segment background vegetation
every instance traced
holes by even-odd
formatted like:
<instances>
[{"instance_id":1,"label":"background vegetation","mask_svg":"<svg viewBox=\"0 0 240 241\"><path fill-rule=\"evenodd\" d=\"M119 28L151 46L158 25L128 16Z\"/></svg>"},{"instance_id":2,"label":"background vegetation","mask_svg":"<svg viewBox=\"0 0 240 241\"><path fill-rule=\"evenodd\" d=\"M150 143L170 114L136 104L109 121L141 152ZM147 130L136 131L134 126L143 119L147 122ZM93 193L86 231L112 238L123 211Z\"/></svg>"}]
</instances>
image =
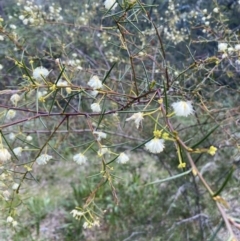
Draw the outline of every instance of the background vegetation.
<instances>
[{"instance_id":1,"label":"background vegetation","mask_svg":"<svg viewBox=\"0 0 240 241\"><path fill-rule=\"evenodd\" d=\"M1 26L0 31L0 66L1 70L0 95L0 129L1 133L0 174L0 205L1 211L0 240L119 240L123 241L136 240L180 240L240 240L239 229L240 225L239 192L239 112L239 86L240 60L239 19L240 1L190 1L164 0L140 1L118 0L116 8L107 9L102 1L72 0L38 1L0 1ZM155 155L146 150L145 144L153 138L153 132L157 128L165 131L173 140L166 140L163 152ZM195 112L185 118L174 115L171 104L180 100L191 101ZM89 81L94 76L98 76L103 85L95 96ZM134 121L126 120L138 112L144 113L144 119L137 130ZM39 80L34 77L34 69L41 66L51 72ZM46 165L38 165L37 158L45 153L52 157ZM72 158L79 153L86 155L88 161L78 164ZM128 155L129 161L125 164L118 163L118 155L123 152ZM106 155L98 155L104 144L111 152ZM100 103L101 111L91 111L92 103ZM7 149L11 155L11 159L4 161L3 149ZM71 210L84 211L85 215L73 217ZM100 140L94 130L106 133L107 137ZM208 154L211 146L218 148L215 155ZM178 168L180 159L186 163L185 168ZM22 148L21 154L13 150L18 147ZM20 97L16 100L11 97L16 94Z\"/></svg>"}]
</instances>

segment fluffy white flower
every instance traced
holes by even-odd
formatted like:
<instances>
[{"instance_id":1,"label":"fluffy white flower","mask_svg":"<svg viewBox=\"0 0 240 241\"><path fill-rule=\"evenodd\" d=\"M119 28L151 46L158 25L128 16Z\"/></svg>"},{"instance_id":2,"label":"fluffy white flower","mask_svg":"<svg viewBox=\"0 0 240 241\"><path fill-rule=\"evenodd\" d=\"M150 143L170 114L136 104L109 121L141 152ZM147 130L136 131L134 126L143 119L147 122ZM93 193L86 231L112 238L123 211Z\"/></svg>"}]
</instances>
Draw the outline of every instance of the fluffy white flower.
<instances>
[{"instance_id":1,"label":"fluffy white flower","mask_svg":"<svg viewBox=\"0 0 240 241\"><path fill-rule=\"evenodd\" d=\"M9 191L7 190L6 190L2 192L2 194L5 200L8 201L11 195Z\"/></svg>"},{"instance_id":2,"label":"fluffy white flower","mask_svg":"<svg viewBox=\"0 0 240 241\"><path fill-rule=\"evenodd\" d=\"M96 135L97 135L97 140L100 141L102 140L100 139L106 139L107 135L106 133L98 131L94 131L93 134Z\"/></svg>"},{"instance_id":3,"label":"fluffy white flower","mask_svg":"<svg viewBox=\"0 0 240 241\"><path fill-rule=\"evenodd\" d=\"M36 68L33 70L33 78L37 80L41 80L46 78L49 74L49 71L45 68L41 66Z\"/></svg>"},{"instance_id":4,"label":"fluffy white flower","mask_svg":"<svg viewBox=\"0 0 240 241\"><path fill-rule=\"evenodd\" d=\"M19 184L18 183L14 183L12 187L13 190L17 190L19 186Z\"/></svg>"},{"instance_id":5,"label":"fluffy white flower","mask_svg":"<svg viewBox=\"0 0 240 241\"><path fill-rule=\"evenodd\" d=\"M143 113L139 112L132 115L132 116L126 119L126 121L134 120L135 123L137 128L139 128L140 123L142 123L142 121L144 118L143 117Z\"/></svg>"},{"instance_id":6,"label":"fluffy white flower","mask_svg":"<svg viewBox=\"0 0 240 241\"><path fill-rule=\"evenodd\" d=\"M10 24L9 27L14 30L17 28L16 25L12 24Z\"/></svg>"},{"instance_id":7,"label":"fluffy white flower","mask_svg":"<svg viewBox=\"0 0 240 241\"><path fill-rule=\"evenodd\" d=\"M32 136L28 135L26 138L27 141L32 141L33 137L32 139Z\"/></svg>"},{"instance_id":8,"label":"fluffy white flower","mask_svg":"<svg viewBox=\"0 0 240 241\"><path fill-rule=\"evenodd\" d=\"M19 103L20 97L18 94L13 94L10 99L10 100L14 106L17 106L18 101Z\"/></svg>"},{"instance_id":9,"label":"fluffy white flower","mask_svg":"<svg viewBox=\"0 0 240 241\"><path fill-rule=\"evenodd\" d=\"M236 44L238 45L234 45L236 46L234 47L236 51L240 51L240 44Z\"/></svg>"},{"instance_id":10,"label":"fluffy white flower","mask_svg":"<svg viewBox=\"0 0 240 241\"><path fill-rule=\"evenodd\" d=\"M118 3L117 5L116 0L105 0L104 5L107 10L109 10L109 9L113 10L117 7Z\"/></svg>"},{"instance_id":11,"label":"fluffy white flower","mask_svg":"<svg viewBox=\"0 0 240 241\"><path fill-rule=\"evenodd\" d=\"M14 220L12 223L12 226L15 227L18 225L18 222Z\"/></svg>"},{"instance_id":12,"label":"fluffy white flower","mask_svg":"<svg viewBox=\"0 0 240 241\"><path fill-rule=\"evenodd\" d=\"M10 133L9 135L9 139L12 140L14 140L16 136L14 133Z\"/></svg>"},{"instance_id":13,"label":"fluffy white flower","mask_svg":"<svg viewBox=\"0 0 240 241\"><path fill-rule=\"evenodd\" d=\"M176 115L179 116L183 116L187 117L188 115L193 114L194 111L192 106L191 101L178 101L180 102L176 102L172 104L172 106Z\"/></svg>"},{"instance_id":14,"label":"fluffy white flower","mask_svg":"<svg viewBox=\"0 0 240 241\"><path fill-rule=\"evenodd\" d=\"M218 46L218 50L219 52L223 52L227 50L228 44L226 43L219 43Z\"/></svg>"},{"instance_id":15,"label":"fluffy white flower","mask_svg":"<svg viewBox=\"0 0 240 241\"><path fill-rule=\"evenodd\" d=\"M121 153L120 154L117 159L116 161L121 164L124 164L128 162L129 161L129 157L124 153L123 152Z\"/></svg>"},{"instance_id":16,"label":"fluffy white flower","mask_svg":"<svg viewBox=\"0 0 240 241\"><path fill-rule=\"evenodd\" d=\"M98 76L96 75L95 75L91 77L88 83L88 85L94 89L94 90L97 89L101 89L102 87L102 82L100 81Z\"/></svg>"},{"instance_id":17,"label":"fluffy white flower","mask_svg":"<svg viewBox=\"0 0 240 241\"><path fill-rule=\"evenodd\" d=\"M95 98L98 94L99 92L96 90L92 91L90 91L90 95Z\"/></svg>"},{"instance_id":18,"label":"fluffy white flower","mask_svg":"<svg viewBox=\"0 0 240 241\"><path fill-rule=\"evenodd\" d=\"M24 25L27 25L29 20L25 18L22 22L23 22Z\"/></svg>"},{"instance_id":19,"label":"fluffy white flower","mask_svg":"<svg viewBox=\"0 0 240 241\"><path fill-rule=\"evenodd\" d=\"M232 54L234 52L234 48L233 47L229 47L227 50L229 54Z\"/></svg>"},{"instance_id":20,"label":"fluffy white flower","mask_svg":"<svg viewBox=\"0 0 240 241\"><path fill-rule=\"evenodd\" d=\"M224 59L228 57L228 54L227 53L223 53L222 55L222 59Z\"/></svg>"},{"instance_id":21,"label":"fluffy white flower","mask_svg":"<svg viewBox=\"0 0 240 241\"><path fill-rule=\"evenodd\" d=\"M85 229L90 228L91 227L89 223L88 222L84 222L83 227Z\"/></svg>"},{"instance_id":22,"label":"fluffy white flower","mask_svg":"<svg viewBox=\"0 0 240 241\"><path fill-rule=\"evenodd\" d=\"M31 17L28 19L30 23L34 23L35 19L34 21L34 18Z\"/></svg>"},{"instance_id":23,"label":"fluffy white flower","mask_svg":"<svg viewBox=\"0 0 240 241\"><path fill-rule=\"evenodd\" d=\"M39 156L36 160L37 164L39 165L43 165L47 164L47 163L51 158L52 160L52 156L45 154L43 154Z\"/></svg>"},{"instance_id":24,"label":"fluffy white flower","mask_svg":"<svg viewBox=\"0 0 240 241\"><path fill-rule=\"evenodd\" d=\"M93 103L92 105L91 103L91 108L93 112L97 112L97 113L101 112L101 108L99 104L100 103Z\"/></svg>"},{"instance_id":25,"label":"fluffy white flower","mask_svg":"<svg viewBox=\"0 0 240 241\"><path fill-rule=\"evenodd\" d=\"M155 154L158 153L162 152L165 147L164 143L164 139L155 138L151 140L145 144L145 148L150 152Z\"/></svg>"},{"instance_id":26,"label":"fluffy white flower","mask_svg":"<svg viewBox=\"0 0 240 241\"><path fill-rule=\"evenodd\" d=\"M0 162L6 163L5 162L11 159L11 154L9 153L7 149L3 148L1 148L0 151Z\"/></svg>"},{"instance_id":27,"label":"fluffy white flower","mask_svg":"<svg viewBox=\"0 0 240 241\"><path fill-rule=\"evenodd\" d=\"M214 13L218 13L219 11L219 10L216 6L213 10Z\"/></svg>"},{"instance_id":28,"label":"fluffy white flower","mask_svg":"<svg viewBox=\"0 0 240 241\"><path fill-rule=\"evenodd\" d=\"M22 20L26 17L24 15L20 15L19 18L21 20Z\"/></svg>"},{"instance_id":29,"label":"fluffy white flower","mask_svg":"<svg viewBox=\"0 0 240 241\"><path fill-rule=\"evenodd\" d=\"M73 156L73 160L78 164L81 165L86 163L87 159L88 158L81 153L80 153L78 154L77 154Z\"/></svg>"},{"instance_id":30,"label":"fluffy white flower","mask_svg":"<svg viewBox=\"0 0 240 241\"><path fill-rule=\"evenodd\" d=\"M21 147L16 147L18 148L14 148L13 151L15 155L20 157L22 153L23 148Z\"/></svg>"},{"instance_id":31,"label":"fluffy white flower","mask_svg":"<svg viewBox=\"0 0 240 241\"><path fill-rule=\"evenodd\" d=\"M98 155L101 157L105 154L109 152L108 148L104 145L102 145L98 152Z\"/></svg>"},{"instance_id":32,"label":"fluffy white flower","mask_svg":"<svg viewBox=\"0 0 240 241\"><path fill-rule=\"evenodd\" d=\"M6 115L6 118L9 120L13 119L15 117L16 113L17 112L13 110L9 110Z\"/></svg>"},{"instance_id":33,"label":"fluffy white flower","mask_svg":"<svg viewBox=\"0 0 240 241\"><path fill-rule=\"evenodd\" d=\"M92 226L96 227L100 227L100 223L98 219L96 219L96 221L95 219L92 225Z\"/></svg>"},{"instance_id":34,"label":"fluffy white flower","mask_svg":"<svg viewBox=\"0 0 240 241\"><path fill-rule=\"evenodd\" d=\"M6 221L8 222L6 223L11 223L15 220L10 216L8 216Z\"/></svg>"},{"instance_id":35,"label":"fluffy white flower","mask_svg":"<svg viewBox=\"0 0 240 241\"><path fill-rule=\"evenodd\" d=\"M63 87L68 86L68 82L61 79L59 81L58 79L57 86L59 87Z\"/></svg>"},{"instance_id":36,"label":"fluffy white flower","mask_svg":"<svg viewBox=\"0 0 240 241\"><path fill-rule=\"evenodd\" d=\"M24 6L25 11L30 12L32 11L31 7L27 6Z\"/></svg>"}]
</instances>

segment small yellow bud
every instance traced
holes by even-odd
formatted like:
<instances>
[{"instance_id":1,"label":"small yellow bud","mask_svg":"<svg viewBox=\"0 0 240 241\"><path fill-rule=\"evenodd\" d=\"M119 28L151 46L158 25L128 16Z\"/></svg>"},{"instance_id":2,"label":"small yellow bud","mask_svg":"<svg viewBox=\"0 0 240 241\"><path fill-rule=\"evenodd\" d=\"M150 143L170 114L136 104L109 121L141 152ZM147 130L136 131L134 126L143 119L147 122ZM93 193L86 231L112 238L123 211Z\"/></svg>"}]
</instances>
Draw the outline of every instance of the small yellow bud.
<instances>
[{"instance_id":1,"label":"small yellow bud","mask_svg":"<svg viewBox=\"0 0 240 241\"><path fill-rule=\"evenodd\" d=\"M32 171L32 168L30 166L26 165L24 165L24 167L28 172Z\"/></svg>"},{"instance_id":2,"label":"small yellow bud","mask_svg":"<svg viewBox=\"0 0 240 241\"><path fill-rule=\"evenodd\" d=\"M163 139L169 139L169 134L165 132L164 132L162 136Z\"/></svg>"},{"instance_id":3,"label":"small yellow bud","mask_svg":"<svg viewBox=\"0 0 240 241\"><path fill-rule=\"evenodd\" d=\"M180 163L178 166L179 169L185 168L186 167L186 163L182 162L184 163Z\"/></svg>"},{"instance_id":4,"label":"small yellow bud","mask_svg":"<svg viewBox=\"0 0 240 241\"><path fill-rule=\"evenodd\" d=\"M194 167L192 170L193 175L196 176L198 175L196 174L198 174L196 169Z\"/></svg>"},{"instance_id":5,"label":"small yellow bud","mask_svg":"<svg viewBox=\"0 0 240 241\"><path fill-rule=\"evenodd\" d=\"M57 88L58 87L54 84L50 87L50 91L51 90L55 91Z\"/></svg>"},{"instance_id":6,"label":"small yellow bud","mask_svg":"<svg viewBox=\"0 0 240 241\"><path fill-rule=\"evenodd\" d=\"M153 133L154 137L159 138L160 138L162 134L162 129L161 131L157 130L156 129Z\"/></svg>"},{"instance_id":7,"label":"small yellow bud","mask_svg":"<svg viewBox=\"0 0 240 241\"><path fill-rule=\"evenodd\" d=\"M67 94L71 94L72 90L70 87L66 87L66 90Z\"/></svg>"},{"instance_id":8,"label":"small yellow bud","mask_svg":"<svg viewBox=\"0 0 240 241\"><path fill-rule=\"evenodd\" d=\"M45 101L45 99L42 95L40 98L39 96L39 101L44 103Z\"/></svg>"},{"instance_id":9,"label":"small yellow bud","mask_svg":"<svg viewBox=\"0 0 240 241\"><path fill-rule=\"evenodd\" d=\"M213 154L214 156L217 150L217 148L213 146L210 146L209 150L208 151L209 154L213 156Z\"/></svg>"}]
</instances>

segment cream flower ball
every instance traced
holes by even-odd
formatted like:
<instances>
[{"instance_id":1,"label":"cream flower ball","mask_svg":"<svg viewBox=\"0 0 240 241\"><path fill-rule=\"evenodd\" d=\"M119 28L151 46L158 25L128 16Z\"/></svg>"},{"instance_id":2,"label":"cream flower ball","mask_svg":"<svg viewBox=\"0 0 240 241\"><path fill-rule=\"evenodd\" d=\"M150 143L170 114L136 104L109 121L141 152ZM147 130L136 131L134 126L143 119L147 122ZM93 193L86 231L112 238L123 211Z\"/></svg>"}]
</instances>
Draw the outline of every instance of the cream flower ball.
<instances>
[{"instance_id":1,"label":"cream flower ball","mask_svg":"<svg viewBox=\"0 0 240 241\"><path fill-rule=\"evenodd\" d=\"M86 163L87 159L87 157L81 153L77 154L73 156L73 160L78 164L81 165Z\"/></svg>"},{"instance_id":2,"label":"cream flower ball","mask_svg":"<svg viewBox=\"0 0 240 241\"><path fill-rule=\"evenodd\" d=\"M5 148L1 148L0 151L0 162L4 163L9 160L11 159L11 155L7 149Z\"/></svg>"},{"instance_id":3,"label":"cream flower ball","mask_svg":"<svg viewBox=\"0 0 240 241\"><path fill-rule=\"evenodd\" d=\"M94 90L99 89L101 89L103 86L101 81L100 81L98 76L96 75L95 75L91 77L88 83L88 85L94 89Z\"/></svg>"},{"instance_id":4,"label":"cream flower ball","mask_svg":"<svg viewBox=\"0 0 240 241\"><path fill-rule=\"evenodd\" d=\"M172 106L177 117L178 116L182 116L187 117L189 115L193 114L194 111L192 106L191 101L178 101L180 102L176 102L172 104Z\"/></svg>"},{"instance_id":5,"label":"cream flower ball","mask_svg":"<svg viewBox=\"0 0 240 241\"><path fill-rule=\"evenodd\" d=\"M50 72L45 68L41 66L36 68L33 70L33 78L39 81L40 80L42 80L48 76Z\"/></svg>"},{"instance_id":6,"label":"cream flower ball","mask_svg":"<svg viewBox=\"0 0 240 241\"><path fill-rule=\"evenodd\" d=\"M120 164L124 164L128 162L129 161L129 157L123 152L121 153L120 154L117 159L116 161Z\"/></svg>"},{"instance_id":7,"label":"cream flower ball","mask_svg":"<svg viewBox=\"0 0 240 241\"><path fill-rule=\"evenodd\" d=\"M91 108L93 112L97 112L97 113L101 112L101 108L99 104L100 103L93 103L92 105L91 103Z\"/></svg>"},{"instance_id":8,"label":"cream flower ball","mask_svg":"<svg viewBox=\"0 0 240 241\"><path fill-rule=\"evenodd\" d=\"M145 148L150 152L155 154L160 153L162 152L165 147L164 143L164 139L155 138L151 140L145 144Z\"/></svg>"},{"instance_id":9,"label":"cream flower ball","mask_svg":"<svg viewBox=\"0 0 240 241\"><path fill-rule=\"evenodd\" d=\"M51 158L52 160L52 156L51 156L47 154L43 154L39 156L36 160L37 164L39 165L43 165L47 164L47 163Z\"/></svg>"}]
</instances>

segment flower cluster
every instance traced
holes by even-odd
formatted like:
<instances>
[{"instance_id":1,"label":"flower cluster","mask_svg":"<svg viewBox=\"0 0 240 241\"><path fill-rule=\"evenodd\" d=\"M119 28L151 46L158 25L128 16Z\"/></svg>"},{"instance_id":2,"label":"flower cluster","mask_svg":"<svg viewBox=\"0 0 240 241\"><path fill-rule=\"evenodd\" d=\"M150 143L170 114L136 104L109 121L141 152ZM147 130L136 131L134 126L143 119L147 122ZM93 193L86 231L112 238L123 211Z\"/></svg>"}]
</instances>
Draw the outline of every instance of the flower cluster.
<instances>
[{"instance_id":1,"label":"flower cluster","mask_svg":"<svg viewBox=\"0 0 240 241\"><path fill-rule=\"evenodd\" d=\"M66 66L71 67L73 67L71 68L77 71L78 70L82 70L81 61L81 60L76 57L79 56L75 53L73 53L72 56L74 58L66 60L63 60L60 62ZM59 61L59 59L56 59L55 62L58 63Z\"/></svg>"},{"instance_id":2,"label":"flower cluster","mask_svg":"<svg viewBox=\"0 0 240 241\"><path fill-rule=\"evenodd\" d=\"M84 214L84 213L76 209L74 209L69 213L72 214L75 219L80 220L81 218Z\"/></svg>"},{"instance_id":3,"label":"flower cluster","mask_svg":"<svg viewBox=\"0 0 240 241\"><path fill-rule=\"evenodd\" d=\"M218 43L218 52L222 53L222 59L224 59L235 54L237 56L239 56L240 54L240 44L237 43L237 44L231 46L227 43L225 42L222 42Z\"/></svg>"},{"instance_id":4,"label":"flower cluster","mask_svg":"<svg viewBox=\"0 0 240 241\"><path fill-rule=\"evenodd\" d=\"M20 3L19 1L17 5L21 7L20 10L20 14L18 17L22 22L25 25L42 25L46 20L49 21L55 21L59 22L59 21L63 20L63 18L61 14L62 8L55 5L57 4L53 3L47 8L45 6L38 4L34 4L33 1L26 1L23 6L21 2ZM45 10L49 9L48 10L48 11Z\"/></svg>"},{"instance_id":5,"label":"flower cluster","mask_svg":"<svg viewBox=\"0 0 240 241\"><path fill-rule=\"evenodd\" d=\"M18 224L19 223L10 216L8 216L6 222L12 225L12 227L16 227Z\"/></svg>"}]
</instances>

